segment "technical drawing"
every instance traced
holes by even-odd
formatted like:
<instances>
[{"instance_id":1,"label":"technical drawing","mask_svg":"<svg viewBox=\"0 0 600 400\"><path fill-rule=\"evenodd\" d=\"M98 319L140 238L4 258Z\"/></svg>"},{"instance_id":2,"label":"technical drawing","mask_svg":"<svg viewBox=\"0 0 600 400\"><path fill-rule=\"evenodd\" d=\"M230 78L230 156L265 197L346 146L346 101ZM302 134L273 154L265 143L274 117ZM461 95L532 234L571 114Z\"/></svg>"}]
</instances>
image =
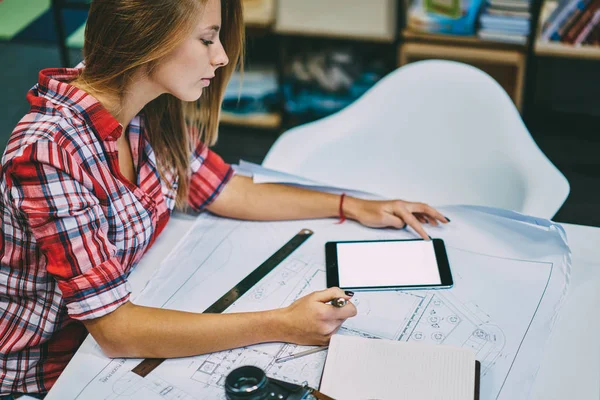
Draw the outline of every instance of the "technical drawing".
<instances>
[{"instance_id":1,"label":"technical drawing","mask_svg":"<svg viewBox=\"0 0 600 400\"><path fill-rule=\"evenodd\" d=\"M419 290L357 293L352 300L359 315L346 321L338 333L363 337L411 342L444 344L472 348L482 365L482 389L493 398L499 393L520 348L552 272L551 267L540 262L534 269L529 262L526 270L521 260L510 260L449 248L456 288L449 290ZM253 365L263 369L269 376L286 381L318 387L327 353L323 351L283 363L275 363L276 359L302 351L311 347L280 343L268 343L187 358L179 362L164 363L144 378L131 372L130 363L115 359L80 393L79 399L98 398L106 400L146 399L167 400L224 399L224 379L235 367ZM198 303L204 290L209 290L212 283L225 277L236 276L241 263L257 266L272 254L272 249L280 247L290 235L298 231L298 226L291 223L259 225L255 223L227 222L228 231L212 235L213 217L207 217L193 245L189 243L182 247L188 261L194 259L194 269L168 297L167 306L180 309ZM226 312L241 312L283 307L312 292L325 289L326 283L323 244L326 240L340 239L330 222L322 222L313 237L228 308ZM490 273L521 276L519 281L496 281L490 286ZM262 245L250 255L239 251L235 243L257 243ZM367 231L374 237L386 238L395 237L393 231ZM500 309L493 306L509 296L513 297ZM208 249L201 249L199 242L209 242ZM496 296L495 302L486 302L487 296ZM177 259L173 258L168 262L174 264Z\"/></svg>"},{"instance_id":2,"label":"technical drawing","mask_svg":"<svg viewBox=\"0 0 600 400\"><path fill-rule=\"evenodd\" d=\"M414 314L404 330L399 340L414 341L421 342L426 341L442 344L449 344L473 349L476 353L476 357L482 364L482 374L486 373L493 365L495 361L502 353L505 343L505 337L503 331L488 320L482 320L474 313L469 311L465 305L454 299L447 293L434 293L429 296L427 301L423 303L423 307Z\"/></svg>"},{"instance_id":3,"label":"technical drawing","mask_svg":"<svg viewBox=\"0 0 600 400\"><path fill-rule=\"evenodd\" d=\"M376 292L362 293L358 296L353 301L358 310L358 315L355 317L346 321L344 325L345 328L365 334L374 337L393 340L400 340L405 327L411 320L427 296L426 292L422 291L407 291L399 292Z\"/></svg>"},{"instance_id":4,"label":"technical drawing","mask_svg":"<svg viewBox=\"0 0 600 400\"><path fill-rule=\"evenodd\" d=\"M124 400L128 399L163 400L196 400L196 397L194 397L166 381L158 377L150 378L142 378L130 371L126 375L115 382L113 386L113 394L105 399L108 400Z\"/></svg>"},{"instance_id":5,"label":"technical drawing","mask_svg":"<svg viewBox=\"0 0 600 400\"><path fill-rule=\"evenodd\" d=\"M275 363L275 359L305 350L310 347L288 344L272 344L268 346L256 346L225 351L211 354L205 359L190 378L201 383L206 387L211 387L222 391L226 376L237 367L248 365L256 366L264 370L270 376L283 380L300 384L307 381L309 385L318 385L326 355L326 351L282 363ZM297 377L302 377L301 381Z\"/></svg>"},{"instance_id":6,"label":"technical drawing","mask_svg":"<svg viewBox=\"0 0 600 400\"><path fill-rule=\"evenodd\" d=\"M268 278L258 283L247 295L253 301L266 301L279 290L290 290L286 287L292 277L307 270L308 265L306 262L293 258L290 260L286 260L271 273Z\"/></svg>"}]
</instances>

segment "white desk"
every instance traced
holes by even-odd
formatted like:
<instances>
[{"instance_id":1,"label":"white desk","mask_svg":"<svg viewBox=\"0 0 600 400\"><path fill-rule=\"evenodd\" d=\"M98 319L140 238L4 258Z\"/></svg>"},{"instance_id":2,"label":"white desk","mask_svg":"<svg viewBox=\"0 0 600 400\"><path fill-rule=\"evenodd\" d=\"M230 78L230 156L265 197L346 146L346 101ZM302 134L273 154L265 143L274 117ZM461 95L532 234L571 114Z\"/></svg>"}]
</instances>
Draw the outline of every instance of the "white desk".
<instances>
[{"instance_id":1,"label":"white desk","mask_svg":"<svg viewBox=\"0 0 600 400\"><path fill-rule=\"evenodd\" d=\"M539 372L534 389L534 398L547 400L551 399L596 400L600 399L600 320L598 310L600 310L600 228L596 228L567 224L561 224L566 230L572 253L572 279L568 294L564 305L559 313L557 322L548 343L545 357Z\"/></svg>"},{"instance_id":2,"label":"white desk","mask_svg":"<svg viewBox=\"0 0 600 400\"><path fill-rule=\"evenodd\" d=\"M600 399L600 342L597 338L600 331L600 319L597 314L600 307L600 243L600 229L575 225L563 224L568 236L573 255L572 279L569 293L559 316L552 335L547 346L547 350L534 387L533 398L540 399L571 399L575 400ZM183 215L177 215L171 219L164 232L157 240L130 278L133 293L139 293L161 261L165 257L194 222L194 218ZM70 377L63 373L57 384L68 384Z\"/></svg>"}]
</instances>

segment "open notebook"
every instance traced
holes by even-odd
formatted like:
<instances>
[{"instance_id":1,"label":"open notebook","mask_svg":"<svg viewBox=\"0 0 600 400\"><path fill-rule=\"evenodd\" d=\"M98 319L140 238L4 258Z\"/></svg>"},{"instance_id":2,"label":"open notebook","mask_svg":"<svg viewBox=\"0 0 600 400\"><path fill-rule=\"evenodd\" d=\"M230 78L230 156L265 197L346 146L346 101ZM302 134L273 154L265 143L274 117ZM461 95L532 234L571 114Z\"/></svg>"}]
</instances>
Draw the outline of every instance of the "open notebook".
<instances>
[{"instance_id":1,"label":"open notebook","mask_svg":"<svg viewBox=\"0 0 600 400\"><path fill-rule=\"evenodd\" d=\"M468 349L448 346L401 342L382 339L370 339L352 336L334 335L331 340L319 391L336 399L359 400L371 399L384 400L398 399L425 400L439 399L450 400L471 400L479 398L479 362L476 361L474 352Z\"/></svg>"}]
</instances>

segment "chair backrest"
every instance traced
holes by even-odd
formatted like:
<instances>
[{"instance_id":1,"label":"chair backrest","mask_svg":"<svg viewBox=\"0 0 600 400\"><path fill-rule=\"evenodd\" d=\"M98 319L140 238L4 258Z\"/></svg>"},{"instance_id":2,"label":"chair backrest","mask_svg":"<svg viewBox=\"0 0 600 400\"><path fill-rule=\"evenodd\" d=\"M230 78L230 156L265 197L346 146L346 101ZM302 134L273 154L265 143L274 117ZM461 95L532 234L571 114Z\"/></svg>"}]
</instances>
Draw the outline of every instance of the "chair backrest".
<instances>
[{"instance_id":1,"label":"chair backrest","mask_svg":"<svg viewBox=\"0 0 600 400\"><path fill-rule=\"evenodd\" d=\"M569 182L548 159L535 143L510 98L498 83L487 74L471 66L455 62L434 60L413 63L392 72L351 105L334 115L287 131L275 142L263 162L263 166L299 175L326 183L375 193L390 198L399 198L436 204L473 204L504 208L549 219L557 212L569 193Z\"/></svg>"}]
</instances>

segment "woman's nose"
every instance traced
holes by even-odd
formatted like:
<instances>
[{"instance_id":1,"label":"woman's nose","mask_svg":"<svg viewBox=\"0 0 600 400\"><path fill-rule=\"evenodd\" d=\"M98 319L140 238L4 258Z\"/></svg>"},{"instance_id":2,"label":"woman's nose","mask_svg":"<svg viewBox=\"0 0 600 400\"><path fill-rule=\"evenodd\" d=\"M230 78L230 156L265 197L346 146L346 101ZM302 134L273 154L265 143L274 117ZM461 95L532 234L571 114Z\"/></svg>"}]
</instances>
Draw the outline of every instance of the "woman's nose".
<instances>
[{"instance_id":1,"label":"woman's nose","mask_svg":"<svg viewBox=\"0 0 600 400\"><path fill-rule=\"evenodd\" d=\"M218 50L215 55L213 59L213 65L218 68L218 67L222 67L226 66L229 62L229 58L228 58L224 48L221 44Z\"/></svg>"}]
</instances>

